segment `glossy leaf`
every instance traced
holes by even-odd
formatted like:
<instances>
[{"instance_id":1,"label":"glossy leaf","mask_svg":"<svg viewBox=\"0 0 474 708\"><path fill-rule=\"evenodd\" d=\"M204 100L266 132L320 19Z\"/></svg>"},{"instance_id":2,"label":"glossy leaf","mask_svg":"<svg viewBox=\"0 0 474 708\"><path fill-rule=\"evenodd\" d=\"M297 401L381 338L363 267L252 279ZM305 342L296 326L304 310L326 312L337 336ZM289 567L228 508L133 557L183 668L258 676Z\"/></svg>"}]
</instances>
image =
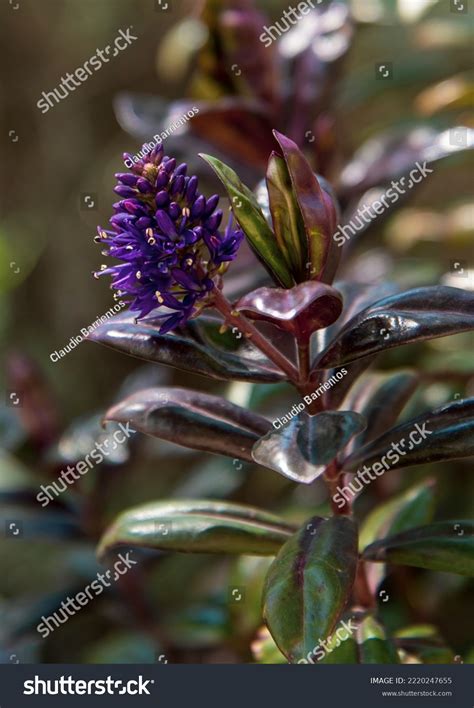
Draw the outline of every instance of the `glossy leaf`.
<instances>
[{"instance_id":1,"label":"glossy leaf","mask_svg":"<svg viewBox=\"0 0 474 708\"><path fill-rule=\"evenodd\" d=\"M230 553L260 555L274 555L291 534L291 526L275 516L255 508L237 504L207 500L177 500L173 501L152 502L126 511L119 516L103 535L98 548L98 556L102 557L116 547L130 546L168 551L211 553Z\"/></svg>"},{"instance_id":2,"label":"glossy leaf","mask_svg":"<svg viewBox=\"0 0 474 708\"><path fill-rule=\"evenodd\" d=\"M341 315L335 323L325 329L316 331L312 338L312 349L319 354L334 340L346 323L371 303L381 298L394 294L397 290L397 286L392 283L383 283L375 285L365 285L348 281L338 281L333 285L342 294L344 302L344 308ZM322 405L327 409L336 409L340 407L348 391L361 374L371 365L373 357L365 357L363 360L359 359L346 367L347 373L337 386L331 387L322 394ZM314 364L311 374L312 381L324 383L328 381L338 373L341 367L336 367L325 370L318 370ZM348 409L352 409L351 405L343 406Z\"/></svg>"},{"instance_id":3,"label":"glossy leaf","mask_svg":"<svg viewBox=\"0 0 474 708\"><path fill-rule=\"evenodd\" d=\"M341 624L340 640L336 631L330 639L326 641L327 651L316 663L325 664L396 664L400 662L395 645L387 636L385 630L375 619L372 615L367 614L362 616L356 617L355 621L345 621L345 627ZM352 631L348 636L347 627L351 627Z\"/></svg>"},{"instance_id":4,"label":"glossy leaf","mask_svg":"<svg viewBox=\"0 0 474 708\"><path fill-rule=\"evenodd\" d=\"M267 269L280 285L284 287L291 287L294 282L290 271L278 246L275 236L268 225L253 193L240 180L236 172L215 157L202 154L201 156L213 169L227 191L235 217L245 234L251 246Z\"/></svg>"},{"instance_id":5,"label":"glossy leaf","mask_svg":"<svg viewBox=\"0 0 474 708\"><path fill-rule=\"evenodd\" d=\"M129 422L132 428L146 434L194 449L217 453L251 461L251 449L260 436L268 431L271 423L261 416L231 403L220 397L182 388L169 388L163 387L144 390L134 394L109 410L104 417L104 421Z\"/></svg>"},{"instance_id":6,"label":"glossy leaf","mask_svg":"<svg viewBox=\"0 0 474 708\"><path fill-rule=\"evenodd\" d=\"M474 522L470 520L459 521L445 521L426 526L418 527L371 544L363 551L363 558L367 561L406 565L438 571L454 573L474 577Z\"/></svg>"},{"instance_id":7,"label":"glossy leaf","mask_svg":"<svg viewBox=\"0 0 474 708\"><path fill-rule=\"evenodd\" d=\"M284 160L277 153L272 153L268 163L266 181L268 192L269 204L274 232L280 248L285 257L287 264L299 283L303 279L306 272L306 260L307 246L303 220L292 186L291 179Z\"/></svg>"},{"instance_id":8,"label":"glossy leaf","mask_svg":"<svg viewBox=\"0 0 474 708\"><path fill-rule=\"evenodd\" d=\"M361 432L365 426L365 421L359 414L348 411L330 412L323 412L313 416L303 413L293 418L283 427L277 430L271 430L254 445L252 455L255 462L276 471L295 482L309 484L322 474L327 466L346 445L353 436Z\"/></svg>"},{"instance_id":9,"label":"glossy leaf","mask_svg":"<svg viewBox=\"0 0 474 708\"><path fill-rule=\"evenodd\" d=\"M271 566L267 575L263 595L263 613L265 621L277 645L291 663L296 663L311 654L321 641L331 633L342 613L350 595L354 581L357 562L357 527L350 518L338 516L326 520L319 517L310 518L283 546Z\"/></svg>"},{"instance_id":10,"label":"glossy leaf","mask_svg":"<svg viewBox=\"0 0 474 708\"><path fill-rule=\"evenodd\" d=\"M295 142L274 130L275 136L281 147L298 205L300 210L306 237L305 261L301 266L306 269L305 279L325 282L330 284L334 278L341 254L341 250L334 241L333 236L336 226L336 211L333 201L325 191L321 189L311 167Z\"/></svg>"},{"instance_id":11,"label":"glossy leaf","mask_svg":"<svg viewBox=\"0 0 474 708\"><path fill-rule=\"evenodd\" d=\"M435 497L434 480L428 479L406 490L384 503L377 505L366 517L361 525L359 536L359 551L362 552L366 546L384 537L396 534L431 522L433 518L435 505ZM379 586L386 574L386 568L385 564L365 563L364 568L369 589L375 596Z\"/></svg>"},{"instance_id":12,"label":"glossy leaf","mask_svg":"<svg viewBox=\"0 0 474 708\"><path fill-rule=\"evenodd\" d=\"M391 640L387 638L385 631L379 623L371 616L367 616L362 621L357 631L358 650L361 664L398 664L399 660L397 652L395 647Z\"/></svg>"},{"instance_id":13,"label":"glossy leaf","mask_svg":"<svg viewBox=\"0 0 474 708\"><path fill-rule=\"evenodd\" d=\"M383 298L386 298L398 292L398 288L395 284L388 282L379 283L375 285L368 285L345 280L334 282L334 286L342 295L344 304L344 308L341 315L335 323L323 330L316 332L313 338L313 344L317 352L320 353L328 347L347 323L373 303Z\"/></svg>"},{"instance_id":14,"label":"glossy leaf","mask_svg":"<svg viewBox=\"0 0 474 708\"><path fill-rule=\"evenodd\" d=\"M434 480L429 479L409 488L389 501L379 505L367 516L361 526L359 535L360 551L370 544L385 536L401 533L415 527L429 523L433 518L435 502Z\"/></svg>"},{"instance_id":15,"label":"glossy leaf","mask_svg":"<svg viewBox=\"0 0 474 708\"><path fill-rule=\"evenodd\" d=\"M387 375L383 374L367 374L356 387L356 391L347 398L344 403L347 408L361 413L367 419L367 428L354 442L358 448L380 435L395 424L401 412L417 388L420 378L412 371L401 371L396 373Z\"/></svg>"},{"instance_id":16,"label":"glossy leaf","mask_svg":"<svg viewBox=\"0 0 474 708\"><path fill-rule=\"evenodd\" d=\"M214 379L225 380L272 382L281 380L282 374L274 369L271 364L267 367L239 357L196 341L189 337L176 333L160 334L157 328L145 323L135 323L131 315L119 315L102 324L89 334L88 340L102 344L132 356L152 362L160 363Z\"/></svg>"},{"instance_id":17,"label":"glossy leaf","mask_svg":"<svg viewBox=\"0 0 474 708\"><path fill-rule=\"evenodd\" d=\"M324 641L324 646L328 648L324 654L321 647L314 654L313 661L308 663L323 664L355 664L359 663L358 648L356 638L352 635L343 641L338 640L337 633L332 635Z\"/></svg>"},{"instance_id":18,"label":"glossy leaf","mask_svg":"<svg viewBox=\"0 0 474 708\"><path fill-rule=\"evenodd\" d=\"M474 398L452 402L431 412L425 413L389 431L380 437L357 450L344 461L343 466L346 471L355 471L363 465L371 466L378 463L386 469L395 469L423 463L466 457L474 455Z\"/></svg>"},{"instance_id":19,"label":"glossy leaf","mask_svg":"<svg viewBox=\"0 0 474 708\"><path fill-rule=\"evenodd\" d=\"M474 293L456 288L438 285L418 288L386 298L375 303L348 322L318 359L316 366L321 369L337 366L402 345L436 338L474 329Z\"/></svg>"},{"instance_id":20,"label":"glossy leaf","mask_svg":"<svg viewBox=\"0 0 474 708\"><path fill-rule=\"evenodd\" d=\"M235 308L254 320L262 320L270 323L290 333L301 341L307 341L316 330L327 327L337 319L342 310L342 297L338 291L323 283L309 281L300 284L290 289L270 288L264 287L249 293L243 297L236 303Z\"/></svg>"}]
</instances>

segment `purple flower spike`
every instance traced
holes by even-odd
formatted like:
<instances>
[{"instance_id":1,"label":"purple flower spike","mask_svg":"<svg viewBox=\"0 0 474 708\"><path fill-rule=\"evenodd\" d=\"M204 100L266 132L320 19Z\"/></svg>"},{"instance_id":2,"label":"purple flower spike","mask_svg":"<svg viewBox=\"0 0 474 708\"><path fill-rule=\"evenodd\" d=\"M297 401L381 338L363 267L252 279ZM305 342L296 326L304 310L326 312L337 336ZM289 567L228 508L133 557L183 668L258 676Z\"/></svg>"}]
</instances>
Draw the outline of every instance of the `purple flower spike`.
<instances>
[{"instance_id":1,"label":"purple flower spike","mask_svg":"<svg viewBox=\"0 0 474 708\"><path fill-rule=\"evenodd\" d=\"M187 176L187 165L182 163L177 168L175 159L164 155L161 145L133 166L129 172L115 174L118 184L114 191L125 198L113 205L115 213L110 220L112 230L98 229L98 236L94 239L104 248L103 253L118 260L117 265L103 266L94 276L110 275L112 279L111 288L117 291L116 297L128 302L131 310L138 313L137 320L151 314L162 322L160 332L167 332L184 324L212 301L212 293L218 279L236 256L243 234L230 218L224 235L218 231L223 213L217 209L219 198L215 195L207 199L199 193L197 176ZM130 156L125 154L123 158L129 161Z\"/></svg>"}]
</instances>

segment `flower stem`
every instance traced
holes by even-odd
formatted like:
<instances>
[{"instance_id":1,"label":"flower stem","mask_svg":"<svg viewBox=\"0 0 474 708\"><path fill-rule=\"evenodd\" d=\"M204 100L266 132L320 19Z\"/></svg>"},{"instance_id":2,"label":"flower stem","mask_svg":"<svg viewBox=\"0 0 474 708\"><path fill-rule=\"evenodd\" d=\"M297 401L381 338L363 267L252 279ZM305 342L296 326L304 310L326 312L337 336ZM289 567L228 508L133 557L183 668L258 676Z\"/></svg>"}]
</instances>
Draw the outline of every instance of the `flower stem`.
<instances>
[{"instance_id":1,"label":"flower stem","mask_svg":"<svg viewBox=\"0 0 474 708\"><path fill-rule=\"evenodd\" d=\"M251 322L240 313L233 310L231 304L218 288L215 288L213 292L213 299L212 304L223 316L227 324L235 326L240 331L271 361L282 371L285 373L290 381L296 384L299 378L299 374L297 368L267 339L258 330Z\"/></svg>"}]
</instances>

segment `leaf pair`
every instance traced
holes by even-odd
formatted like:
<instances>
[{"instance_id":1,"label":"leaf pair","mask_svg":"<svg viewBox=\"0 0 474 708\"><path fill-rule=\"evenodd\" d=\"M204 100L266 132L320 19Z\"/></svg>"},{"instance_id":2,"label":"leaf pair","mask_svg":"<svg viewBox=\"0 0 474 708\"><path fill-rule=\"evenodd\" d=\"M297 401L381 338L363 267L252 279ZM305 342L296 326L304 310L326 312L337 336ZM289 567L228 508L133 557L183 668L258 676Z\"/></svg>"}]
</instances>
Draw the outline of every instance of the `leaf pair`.
<instances>
[{"instance_id":1,"label":"leaf pair","mask_svg":"<svg viewBox=\"0 0 474 708\"><path fill-rule=\"evenodd\" d=\"M245 234L252 248L277 284L284 288L290 288L294 285L309 280L332 283L340 257L340 251L333 238L336 225L336 209L332 199L326 191L321 188L307 160L294 142L278 132L273 131L283 153L283 157L273 152L270 158L267 171L267 185L273 230L269 226L253 192L244 185L233 170L216 158L206 155L201 155L212 167L227 191L235 217Z\"/></svg>"}]
</instances>

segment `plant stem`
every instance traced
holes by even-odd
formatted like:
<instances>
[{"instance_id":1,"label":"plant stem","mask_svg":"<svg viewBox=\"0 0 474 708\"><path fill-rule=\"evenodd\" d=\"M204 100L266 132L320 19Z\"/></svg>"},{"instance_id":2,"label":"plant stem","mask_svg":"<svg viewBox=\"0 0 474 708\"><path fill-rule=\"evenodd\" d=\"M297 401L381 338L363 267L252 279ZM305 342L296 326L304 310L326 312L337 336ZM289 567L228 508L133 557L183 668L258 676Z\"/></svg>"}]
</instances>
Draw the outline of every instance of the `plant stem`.
<instances>
[{"instance_id":1,"label":"plant stem","mask_svg":"<svg viewBox=\"0 0 474 708\"><path fill-rule=\"evenodd\" d=\"M304 384L308 382L310 373L310 341L308 340L307 342L298 344L298 361L299 367L300 383Z\"/></svg>"},{"instance_id":2,"label":"plant stem","mask_svg":"<svg viewBox=\"0 0 474 708\"><path fill-rule=\"evenodd\" d=\"M324 478L328 487L331 500L331 505L334 515L350 515L352 511L350 503L344 499L344 503L341 508L334 500L334 496L337 494L338 483L343 480L343 474L340 470L335 461L333 461L326 469L324 473Z\"/></svg>"},{"instance_id":3,"label":"plant stem","mask_svg":"<svg viewBox=\"0 0 474 708\"><path fill-rule=\"evenodd\" d=\"M359 559L357 566L357 572L353 590L354 598L355 603L367 609L372 609L376 606L376 602L370 589L366 574L365 563L363 560Z\"/></svg>"},{"instance_id":4,"label":"plant stem","mask_svg":"<svg viewBox=\"0 0 474 708\"><path fill-rule=\"evenodd\" d=\"M299 373L295 366L267 339L260 333L252 323L240 313L233 310L231 304L218 288L215 288L213 295L214 295L212 304L223 316L227 324L235 326L240 331L271 361L282 371L285 373L290 381L296 384L299 378Z\"/></svg>"}]
</instances>

